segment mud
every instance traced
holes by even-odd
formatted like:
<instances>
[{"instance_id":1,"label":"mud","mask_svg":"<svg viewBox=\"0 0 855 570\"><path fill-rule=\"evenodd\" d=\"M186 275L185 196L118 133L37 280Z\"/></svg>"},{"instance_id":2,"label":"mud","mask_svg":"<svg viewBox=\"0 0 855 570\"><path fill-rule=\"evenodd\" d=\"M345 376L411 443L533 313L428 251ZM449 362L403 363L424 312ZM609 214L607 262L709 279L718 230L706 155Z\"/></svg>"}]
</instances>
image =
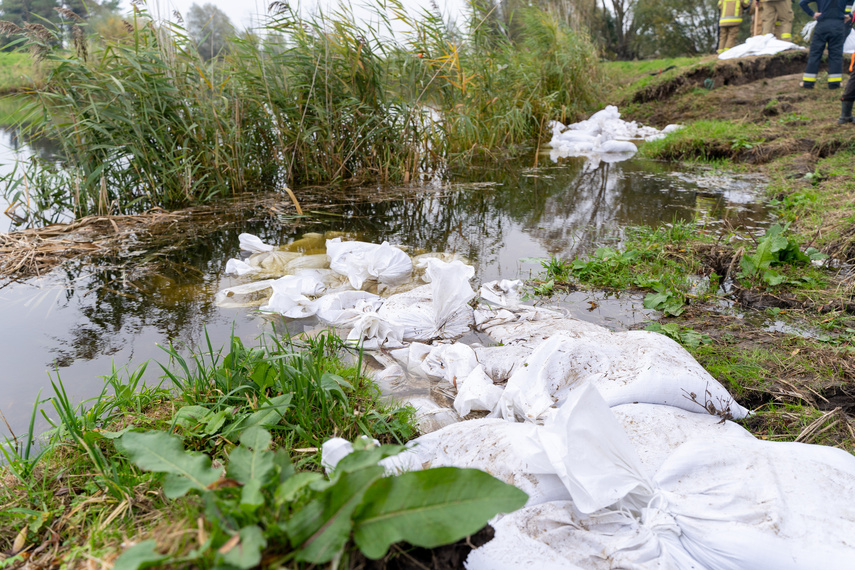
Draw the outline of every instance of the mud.
<instances>
[{"instance_id":1,"label":"mud","mask_svg":"<svg viewBox=\"0 0 855 570\"><path fill-rule=\"evenodd\" d=\"M495 534L494 529L488 525L476 533L453 544L430 549L412 546L405 543L394 545L387 556L378 560L369 560L357 552L350 566L350 570L414 570L463 568L466 559L470 551L492 540Z\"/></svg>"},{"instance_id":2,"label":"mud","mask_svg":"<svg viewBox=\"0 0 855 570\"><path fill-rule=\"evenodd\" d=\"M716 60L710 65L695 67L676 77L644 88L637 92L632 99L632 103L644 103L654 101L661 101L696 88L708 88L711 79L713 89L731 85L741 85L765 79L802 72L807 62L808 52L799 50L783 52L772 56L754 56L731 60ZM737 105L741 104L739 99L734 99L731 104Z\"/></svg>"}]
</instances>

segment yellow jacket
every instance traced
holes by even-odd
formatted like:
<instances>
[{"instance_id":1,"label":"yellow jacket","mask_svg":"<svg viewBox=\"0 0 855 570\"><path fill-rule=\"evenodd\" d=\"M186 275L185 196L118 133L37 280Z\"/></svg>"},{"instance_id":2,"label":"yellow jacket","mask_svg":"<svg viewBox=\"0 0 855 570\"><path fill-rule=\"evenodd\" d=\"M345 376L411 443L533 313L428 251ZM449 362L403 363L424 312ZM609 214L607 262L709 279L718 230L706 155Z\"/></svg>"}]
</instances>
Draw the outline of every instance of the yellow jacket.
<instances>
[{"instance_id":1,"label":"yellow jacket","mask_svg":"<svg viewBox=\"0 0 855 570\"><path fill-rule=\"evenodd\" d=\"M720 10L720 16L719 25L725 27L739 25L742 21L742 13L750 6L750 0L718 0L718 6Z\"/></svg>"}]
</instances>

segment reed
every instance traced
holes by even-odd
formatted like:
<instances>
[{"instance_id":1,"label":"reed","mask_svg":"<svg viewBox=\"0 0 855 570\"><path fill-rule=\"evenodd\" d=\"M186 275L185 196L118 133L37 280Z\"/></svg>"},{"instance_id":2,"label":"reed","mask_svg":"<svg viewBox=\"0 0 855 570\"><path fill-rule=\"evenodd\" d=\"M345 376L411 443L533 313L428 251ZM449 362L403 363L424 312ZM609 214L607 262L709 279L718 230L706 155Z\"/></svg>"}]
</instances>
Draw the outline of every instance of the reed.
<instances>
[{"instance_id":1,"label":"reed","mask_svg":"<svg viewBox=\"0 0 855 570\"><path fill-rule=\"evenodd\" d=\"M27 116L39 118L26 126L30 134L48 134L60 141L62 166L40 158L6 178L8 200L30 205L30 223L48 220L59 211L75 216L137 212L156 206L171 208L249 190L283 190L287 186L365 182L409 182L419 177L441 175L449 160L469 156L477 149L494 149L529 143L543 135L546 121L574 118L596 103L595 51L590 41L536 7L524 7L514 14L514 34L486 24L495 7L472 4L470 21L462 32L450 28L429 10L413 17L396 1L376 5L381 30L362 30L347 9L306 19L279 3L260 35L249 33L232 38L228 53L207 62L199 56L189 35L177 24L153 21L136 7L126 36L110 39L77 31L73 51L48 38L31 35L22 45L41 57L46 87L35 90ZM393 17L399 40L392 42Z\"/></svg>"}]
</instances>

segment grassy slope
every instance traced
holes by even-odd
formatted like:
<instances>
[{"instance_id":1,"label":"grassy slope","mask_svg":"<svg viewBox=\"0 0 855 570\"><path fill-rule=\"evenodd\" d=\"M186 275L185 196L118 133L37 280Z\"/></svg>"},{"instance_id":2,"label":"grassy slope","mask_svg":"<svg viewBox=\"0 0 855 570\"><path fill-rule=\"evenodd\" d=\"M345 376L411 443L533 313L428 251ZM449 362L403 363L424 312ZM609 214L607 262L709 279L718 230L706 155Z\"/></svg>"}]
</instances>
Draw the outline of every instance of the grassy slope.
<instances>
[{"instance_id":1,"label":"grassy slope","mask_svg":"<svg viewBox=\"0 0 855 570\"><path fill-rule=\"evenodd\" d=\"M765 192L782 222L790 224L786 234L803 248L812 245L842 262L855 263L855 125L837 125L840 92L825 89L821 73L818 88L810 92L799 88L800 73L760 79L737 86L733 66L718 75L715 70L726 64L707 58L605 64L613 89L606 102L619 105L625 119L660 126L679 122L687 127L664 140L642 146L641 153L650 157L685 161L703 168L713 162L718 168L762 172L770 178ZM664 319L684 331L692 328L710 336L710 342L686 348L743 402L761 410L747 425L758 437L832 444L855 453L855 367L850 363L855 349L855 305L852 301L855 284L849 273L834 270L819 272L794 267L786 269L793 278L810 274L811 280L802 286L771 286L759 280L744 281L743 304L753 305L744 318L709 312L698 302L679 317ZM706 265L705 273L723 270L743 246L748 254L756 247L746 235L742 239L680 245L687 267ZM707 89L691 84L683 85L667 98L640 103L633 102L633 95L645 87L670 80L702 65L711 68L716 88ZM766 329L771 319L815 331L812 339ZM672 65L678 67L653 78L648 73ZM663 257L672 256L666 243L660 251Z\"/></svg>"}]
</instances>

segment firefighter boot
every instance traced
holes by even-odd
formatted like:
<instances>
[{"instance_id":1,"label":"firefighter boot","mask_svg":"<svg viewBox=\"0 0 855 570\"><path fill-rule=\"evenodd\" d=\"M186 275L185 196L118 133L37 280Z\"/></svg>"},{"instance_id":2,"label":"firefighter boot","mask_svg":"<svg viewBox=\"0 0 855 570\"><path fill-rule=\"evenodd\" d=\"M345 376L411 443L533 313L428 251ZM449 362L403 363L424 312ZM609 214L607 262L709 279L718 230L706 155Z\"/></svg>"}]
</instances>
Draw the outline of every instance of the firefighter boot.
<instances>
[{"instance_id":1,"label":"firefighter boot","mask_svg":"<svg viewBox=\"0 0 855 570\"><path fill-rule=\"evenodd\" d=\"M853 104L855 101L842 101L841 108L841 115L838 120L838 124L853 123L853 115L852 117Z\"/></svg>"}]
</instances>

